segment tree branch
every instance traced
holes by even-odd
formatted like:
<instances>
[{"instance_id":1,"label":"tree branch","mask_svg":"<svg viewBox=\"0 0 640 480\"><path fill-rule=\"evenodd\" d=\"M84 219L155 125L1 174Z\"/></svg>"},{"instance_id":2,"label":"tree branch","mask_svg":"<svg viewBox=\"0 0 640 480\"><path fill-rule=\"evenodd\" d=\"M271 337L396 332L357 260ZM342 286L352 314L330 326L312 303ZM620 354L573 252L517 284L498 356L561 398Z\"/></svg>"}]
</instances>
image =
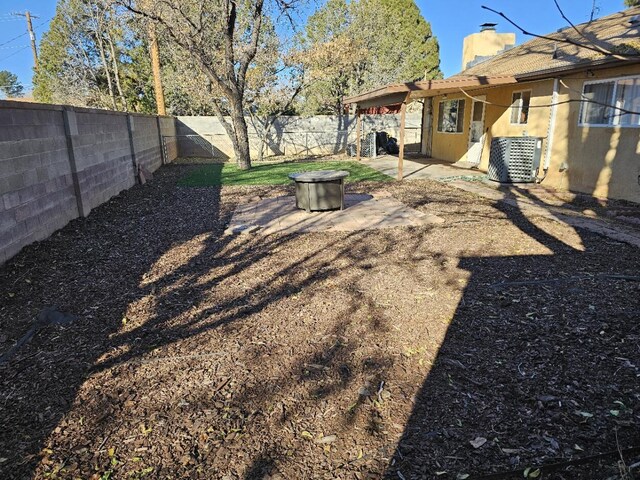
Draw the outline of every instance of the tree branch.
<instances>
[{"instance_id":1,"label":"tree branch","mask_svg":"<svg viewBox=\"0 0 640 480\"><path fill-rule=\"evenodd\" d=\"M250 64L256 56L259 42L262 24L262 16L264 4L264 0L258 0L255 7L253 18L253 24L249 49L244 54L240 60L238 75L239 88L243 93L245 87L246 73Z\"/></svg>"},{"instance_id":2,"label":"tree branch","mask_svg":"<svg viewBox=\"0 0 640 480\"><path fill-rule=\"evenodd\" d=\"M489 7L483 5L482 8L492 12L500 16L516 28L523 34L525 35L543 39L550 41L568 44L582 48L602 54L608 55L620 60L627 60L630 58L637 58L639 54L627 54L623 53L619 54L611 52L605 51L600 47L583 44L567 38L557 38L530 32L526 30L516 23L503 13Z\"/></svg>"},{"instance_id":3,"label":"tree branch","mask_svg":"<svg viewBox=\"0 0 640 480\"><path fill-rule=\"evenodd\" d=\"M554 0L555 5L561 16L572 28L580 37L584 38L587 42L591 42L596 48L600 50L601 53L608 55L614 55L613 53L599 46L594 44L592 40L590 39L582 32L577 28L565 14L558 2L558 0Z\"/></svg>"}]
</instances>

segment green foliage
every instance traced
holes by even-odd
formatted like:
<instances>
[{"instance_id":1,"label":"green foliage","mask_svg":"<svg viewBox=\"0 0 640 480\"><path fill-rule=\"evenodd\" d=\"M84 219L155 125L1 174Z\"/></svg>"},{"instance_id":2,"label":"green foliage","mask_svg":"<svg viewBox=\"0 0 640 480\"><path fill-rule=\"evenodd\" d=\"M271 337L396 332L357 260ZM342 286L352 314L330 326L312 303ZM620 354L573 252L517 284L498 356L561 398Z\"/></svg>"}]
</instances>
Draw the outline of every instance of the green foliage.
<instances>
[{"instance_id":1,"label":"green foliage","mask_svg":"<svg viewBox=\"0 0 640 480\"><path fill-rule=\"evenodd\" d=\"M258 165L254 165L250 170L241 170L234 164L229 163L221 164L209 164L202 167L190 174L181 181L181 185L197 187L227 185L278 185L292 183L287 174L299 172L319 170L345 170L350 172L350 176L346 178L346 182L369 181L391 181L392 178L373 169L361 163L350 161L325 161L321 162L290 162Z\"/></svg>"},{"instance_id":2,"label":"green foliage","mask_svg":"<svg viewBox=\"0 0 640 480\"><path fill-rule=\"evenodd\" d=\"M105 0L61 0L58 4L55 15L41 41L39 62L34 77L34 96L37 101L143 112L152 112L155 108L144 25L133 21L130 15Z\"/></svg>"},{"instance_id":3,"label":"green foliage","mask_svg":"<svg viewBox=\"0 0 640 480\"><path fill-rule=\"evenodd\" d=\"M24 88L22 84L18 81L18 77L14 74L6 70L2 70L0 73L0 90L7 98L11 98L22 97L24 94Z\"/></svg>"},{"instance_id":4,"label":"green foliage","mask_svg":"<svg viewBox=\"0 0 640 480\"><path fill-rule=\"evenodd\" d=\"M303 111L308 114L321 113L335 114L341 111L343 97L386 84L436 78L442 78L439 66L439 45L432 33L430 25L422 16L414 0L354 0L348 3L344 0L329 0L326 4L310 17L304 35L299 40L301 46L300 61L304 66L308 86L305 90Z\"/></svg>"},{"instance_id":5,"label":"green foliage","mask_svg":"<svg viewBox=\"0 0 640 480\"><path fill-rule=\"evenodd\" d=\"M362 0L353 4L358 11L356 17L358 30L366 34L367 45L375 54L371 60L371 64L364 82L367 89L379 86L380 78L385 83L437 78L441 76L439 68L439 45L432 33L431 26L424 18L413 0Z\"/></svg>"},{"instance_id":6,"label":"green foliage","mask_svg":"<svg viewBox=\"0 0 640 480\"><path fill-rule=\"evenodd\" d=\"M626 7L640 6L640 0L624 0L624 3Z\"/></svg>"}]
</instances>

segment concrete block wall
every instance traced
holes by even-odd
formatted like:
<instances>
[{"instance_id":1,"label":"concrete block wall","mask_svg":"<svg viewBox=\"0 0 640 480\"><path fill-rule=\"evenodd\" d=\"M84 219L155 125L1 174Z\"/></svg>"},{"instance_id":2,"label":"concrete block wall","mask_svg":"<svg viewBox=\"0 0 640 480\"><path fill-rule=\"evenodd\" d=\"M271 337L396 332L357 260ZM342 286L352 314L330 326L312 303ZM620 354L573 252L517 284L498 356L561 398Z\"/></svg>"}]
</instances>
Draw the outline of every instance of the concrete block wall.
<instances>
[{"instance_id":1,"label":"concrete block wall","mask_svg":"<svg viewBox=\"0 0 640 480\"><path fill-rule=\"evenodd\" d=\"M68 112L73 148L82 207L82 215L87 216L93 208L97 207L122 191L131 187L135 184L135 175L134 162L128 132L127 115L103 111L74 109Z\"/></svg>"},{"instance_id":2,"label":"concrete block wall","mask_svg":"<svg viewBox=\"0 0 640 480\"><path fill-rule=\"evenodd\" d=\"M14 255L25 245L43 239L78 216L78 211L71 169L67 154L67 145L62 108L45 108L17 109L0 109L0 264Z\"/></svg>"},{"instance_id":3,"label":"concrete block wall","mask_svg":"<svg viewBox=\"0 0 640 480\"><path fill-rule=\"evenodd\" d=\"M157 170L162 164L162 146L160 142L160 136L158 120L156 117L137 115L132 115L130 118L133 142L136 160L140 166L151 172Z\"/></svg>"},{"instance_id":4,"label":"concrete block wall","mask_svg":"<svg viewBox=\"0 0 640 480\"><path fill-rule=\"evenodd\" d=\"M272 126L265 155L332 154L344 151L348 143L355 142L356 117L351 115L337 116L318 115L311 117L287 116L278 118ZM180 156L203 157L212 156L225 159L233 158L233 150L231 142L222 125L216 117L180 116L177 120L177 131ZM399 134L400 117L397 113L387 115L363 115L363 129L365 133L372 130L385 131L397 138ZM420 144L422 115L418 113L411 113L406 116L405 145L417 151ZM254 119L247 117L252 156L256 157L260 144L259 125L254 124Z\"/></svg>"},{"instance_id":5,"label":"concrete block wall","mask_svg":"<svg viewBox=\"0 0 640 480\"><path fill-rule=\"evenodd\" d=\"M162 116L158 118L163 145L163 154L165 163L169 163L176 159L179 155L177 135L176 119L173 117Z\"/></svg>"},{"instance_id":6,"label":"concrete block wall","mask_svg":"<svg viewBox=\"0 0 640 480\"><path fill-rule=\"evenodd\" d=\"M177 148L173 148L168 156L162 156L161 130L175 138L174 118L136 115L99 110L6 101L0 101L0 264L12 257L26 245L46 238L74 218L88 215L91 210L136 183L137 162L154 172L164 162L171 161L177 157Z\"/></svg>"}]
</instances>

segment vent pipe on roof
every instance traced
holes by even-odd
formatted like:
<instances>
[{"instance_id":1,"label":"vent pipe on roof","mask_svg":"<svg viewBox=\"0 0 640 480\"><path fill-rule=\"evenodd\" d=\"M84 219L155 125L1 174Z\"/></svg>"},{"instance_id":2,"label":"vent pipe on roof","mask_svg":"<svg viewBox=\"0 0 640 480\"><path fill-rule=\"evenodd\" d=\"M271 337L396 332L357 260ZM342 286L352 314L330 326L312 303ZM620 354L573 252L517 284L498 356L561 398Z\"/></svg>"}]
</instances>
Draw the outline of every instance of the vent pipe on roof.
<instances>
[{"instance_id":1,"label":"vent pipe on roof","mask_svg":"<svg viewBox=\"0 0 640 480\"><path fill-rule=\"evenodd\" d=\"M496 29L497 23L485 23L480 25L480 30L481 32L486 31L495 31Z\"/></svg>"}]
</instances>

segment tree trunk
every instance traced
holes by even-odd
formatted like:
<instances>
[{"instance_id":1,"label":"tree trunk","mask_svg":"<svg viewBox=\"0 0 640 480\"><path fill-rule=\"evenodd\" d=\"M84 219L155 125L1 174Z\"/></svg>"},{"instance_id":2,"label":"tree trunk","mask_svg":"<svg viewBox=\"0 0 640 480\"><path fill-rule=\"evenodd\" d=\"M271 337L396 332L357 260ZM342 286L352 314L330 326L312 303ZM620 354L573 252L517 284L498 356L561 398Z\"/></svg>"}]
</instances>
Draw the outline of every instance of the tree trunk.
<instances>
[{"instance_id":1,"label":"tree trunk","mask_svg":"<svg viewBox=\"0 0 640 480\"><path fill-rule=\"evenodd\" d=\"M114 77L119 96L125 111L128 111L128 104L121 85L119 67L117 55L112 39L109 33L107 33L107 40L110 48L111 58L114 70Z\"/></svg>"},{"instance_id":2,"label":"tree trunk","mask_svg":"<svg viewBox=\"0 0 640 480\"><path fill-rule=\"evenodd\" d=\"M93 12L93 21L95 22L94 29L95 38L98 48L102 64L105 71L107 82L109 95L111 99L112 105L114 111L118 111L115 95L108 63L105 50L102 25L101 21L95 9ZM91 3L91 7L97 8L95 4Z\"/></svg>"},{"instance_id":3,"label":"tree trunk","mask_svg":"<svg viewBox=\"0 0 640 480\"><path fill-rule=\"evenodd\" d=\"M251 168L251 163L249 142L247 125L244 117L241 100L237 99L236 101L231 102L231 116L234 132L235 142L233 142L234 146L234 151L238 168L242 170L247 170Z\"/></svg>"},{"instance_id":4,"label":"tree trunk","mask_svg":"<svg viewBox=\"0 0 640 480\"><path fill-rule=\"evenodd\" d=\"M96 38L102 64L104 68L107 81L109 95L111 99L113 110L116 111L118 110L114 91L111 76L109 69L108 63L106 57L103 41L101 37L101 32L96 32Z\"/></svg>"}]
</instances>

